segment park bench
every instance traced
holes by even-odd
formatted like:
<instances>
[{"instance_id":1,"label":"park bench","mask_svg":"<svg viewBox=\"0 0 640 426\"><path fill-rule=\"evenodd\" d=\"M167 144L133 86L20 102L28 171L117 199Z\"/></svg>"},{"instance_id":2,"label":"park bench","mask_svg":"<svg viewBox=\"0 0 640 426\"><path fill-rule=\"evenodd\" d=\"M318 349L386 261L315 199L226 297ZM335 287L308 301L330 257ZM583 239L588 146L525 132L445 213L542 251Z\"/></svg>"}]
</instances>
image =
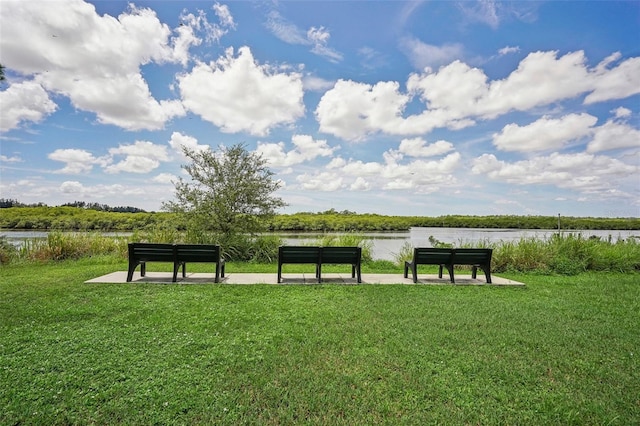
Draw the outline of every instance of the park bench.
<instances>
[{"instance_id":1,"label":"park bench","mask_svg":"<svg viewBox=\"0 0 640 426\"><path fill-rule=\"evenodd\" d=\"M421 264L426 265L439 265L439 278L442 278L443 268L448 270L451 283L455 283L454 270L454 265L467 265L472 267L472 278L476 279L478 267L484 271L487 283L491 283L490 267L492 254L492 249L480 248L460 248L456 249L442 248L414 248L413 260L405 262L404 271L404 277L407 278L409 268L412 272L413 283L417 283L417 266Z\"/></svg>"},{"instance_id":2,"label":"park bench","mask_svg":"<svg viewBox=\"0 0 640 426\"><path fill-rule=\"evenodd\" d=\"M321 264L347 264L352 266L352 278L357 278L358 283L362 283L361 274L361 263L362 251L361 247L337 246L339 247L322 247L322 251ZM318 274L320 275L320 270L318 270Z\"/></svg>"},{"instance_id":3,"label":"park bench","mask_svg":"<svg viewBox=\"0 0 640 426\"><path fill-rule=\"evenodd\" d=\"M186 262L207 263L216 263L215 277L214 282L217 283L220 281L220 277L224 277L225 269L224 258L222 260L220 246L216 245L196 244L175 244L176 254L176 258L174 266L173 282L177 281L177 274L179 267L182 267L182 278L186 276Z\"/></svg>"},{"instance_id":4,"label":"park bench","mask_svg":"<svg viewBox=\"0 0 640 426\"><path fill-rule=\"evenodd\" d=\"M446 248L414 248L413 260L409 261L406 261L404 267L404 278L408 277L409 268L412 272L413 283L417 283L417 265L439 265L439 278L442 278L443 267L447 268L452 283L454 282L453 263L452 261L453 255L452 249Z\"/></svg>"},{"instance_id":5,"label":"park bench","mask_svg":"<svg viewBox=\"0 0 640 426\"><path fill-rule=\"evenodd\" d=\"M146 262L168 262L173 263L173 282L177 282L177 274L180 267L182 267L182 276L186 277L186 262L205 262L216 263L216 271L215 282L219 282L220 276L224 277L224 261L221 257L219 246L213 245L167 244L149 243L130 243L128 246L129 260L127 282L132 281L134 270L140 265L141 277L146 276Z\"/></svg>"},{"instance_id":6,"label":"park bench","mask_svg":"<svg viewBox=\"0 0 640 426\"><path fill-rule=\"evenodd\" d=\"M472 278L475 279L477 275L477 270L478 268L482 269L485 274L486 282L491 284L491 267L492 249L484 248L459 248L454 249L453 258L453 265L468 265L472 266Z\"/></svg>"},{"instance_id":7,"label":"park bench","mask_svg":"<svg viewBox=\"0 0 640 426\"><path fill-rule=\"evenodd\" d=\"M306 246L283 246L279 247L277 282L282 283L282 268L283 264L314 264L316 267L315 271L318 284L322 281L321 274L322 264L348 264L352 266L352 278L357 277L357 283L361 282L361 247L328 247Z\"/></svg>"}]
</instances>

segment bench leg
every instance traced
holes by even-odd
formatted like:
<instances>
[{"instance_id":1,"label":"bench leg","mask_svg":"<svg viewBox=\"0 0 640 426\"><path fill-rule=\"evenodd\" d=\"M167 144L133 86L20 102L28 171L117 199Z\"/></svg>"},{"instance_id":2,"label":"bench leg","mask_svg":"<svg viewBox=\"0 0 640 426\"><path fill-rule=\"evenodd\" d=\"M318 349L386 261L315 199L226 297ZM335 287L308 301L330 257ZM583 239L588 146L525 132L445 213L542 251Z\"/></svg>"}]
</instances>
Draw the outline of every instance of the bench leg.
<instances>
[{"instance_id":1,"label":"bench leg","mask_svg":"<svg viewBox=\"0 0 640 426\"><path fill-rule=\"evenodd\" d=\"M362 266L358 265L355 267L354 268L357 275L357 283L362 283L361 272L361 267Z\"/></svg>"},{"instance_id":2,"label":"bench leg","mask_svg":"<svg viewBox=\"0 0 640 426\"><path fill-rule=\"evenodd\" d=\"M316 268L317 282L320 283L321 283L321 264L318 264Z\"/></svg>"},{"instance_id":3,"label":"bench leg","mask_svg":"<svg viewBox=\"0 0 640 426\"><path fill-rule=\"evenodd\" d=\"M449 264L451 265L444 265L447 269L449 273L450 281L451 283L455 283L454 274L454 268L453 264Z\"/></svg>"},{"instance_id":4,"label":"bench leg","mask_svg":"<svg viewBox=\"0 0 640 426\"><path fill-rule=\"evenodd\" d=\"M221 267L220 262L217 262L216 265L216 269L214 282L217 283L219 283L220 279L220 273Z\"/></svg>"},{"instance_id":5,"label":"bench leg","mask_svg":"<svg viewBox=\"0 0 640 426\"><path fill-rule=\"evenodd\" d=\"M282 281L282 263L279 262L278 264L277 279L277 283L281 283Z\"/></svg>"},{"instance_id":6,"label":"bench leg","mask_svg":"<svg viewBox=\"0 0 640 426\"><path fill-rule=\"evenodd\" d=\"M174 262L173 274L172 278L172 282L177 282L177 276L180 265L180 262Z\"/></svg>"},{"instance_id":7,"label":"bench leg","mask_svg":"<svg viewBox=\"0 0 640 426\"><path fill-rule=\"evenodd\" d=\"M127 282L131 282L132 280L133 274L135 269L137 265L137 263L133 262L129 262L127 277Z\"/></svg>"},{"instance_id":8,"label":"bench leg","mask_svg":"<svg viewBox=\"0 0 640 426\"><path fill-rule=\"evenodd\" d=\"M480 268L482 268L485 274L487 284L488 283L492 283L490 269L490 265L484 265Z\"/></svg>"},{"instance_id":9,"label":"bench leg","mask_svg":"<svg viewBox=\"0 0 640 426\"><path fill-rule=\"evenodd\" d=\"M143 278L146 274L146 262L140 262L141 268L141 275Z\"/></svg>"},{"instance_id":10,"label":"bench leg","mask_svg":"<svg viewBox=\"0 0 640 426\"><path fill-rule=\"evenodd\" d=\"M441 263L439 266L439 273L438 277L441 278L442 278L443 272L443 266Z\"/></svg>"}]
</instances>

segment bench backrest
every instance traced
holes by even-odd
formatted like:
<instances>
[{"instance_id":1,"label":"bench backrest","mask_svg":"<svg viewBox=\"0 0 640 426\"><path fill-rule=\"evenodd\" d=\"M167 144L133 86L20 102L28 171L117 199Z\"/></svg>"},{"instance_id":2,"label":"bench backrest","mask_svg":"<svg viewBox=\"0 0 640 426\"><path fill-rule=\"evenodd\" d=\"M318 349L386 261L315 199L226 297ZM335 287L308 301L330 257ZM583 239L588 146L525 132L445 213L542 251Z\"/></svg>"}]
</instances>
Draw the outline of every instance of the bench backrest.
<instances>
[{"instance_id":1,"label":"bench backrest","mask_svg":"<svg viewBox=\"0 0 640 426\"><path fill-rule=\"evenodd\" d=\"M311 263L318 264L320 261L320 247L310 246L279 246L279 256L278 258L280 263Z\"/></svg>"},{"instance_id":2,"label":"bench backrest","mask_svg":"<svg viewBox=\"0 0 640 426\"><path fill-rule=\"evenodd\" d=\"M129 253L129 258L138 261L146 261L148 260L174 262L174 253L173 244L143 243L129 243L128 247Z\"/></svg>"},{"instance_id":3,"label":"bench backrest","mask_svg":"<svg viewBox=\"0 0 640 426\"><path fill-rule=\"evenodd\" d=\"M361 247L353 246L355 247L342 246L338 247L322 247L322 262L329 264L333 263L340 264L354 264L352 265L360 264L361 260Z\"/></svg>"},{"instance_id":4,"label":"bench backrest","mask_svg":"<svg viewBox=\"0 0 640 426\"><path fill-rule=\"evenodd\" d=\"M433 264L431 265L449 264L452 262L452 249L448 248L434 248L431 247L427 248L414 248L414 252L413 263L416 264Z\"/></svg>"},{"instance_id":5,"label":"bench backrest","mask_svg":"<svg viewBox=\"0 0 640 426\"><path fill-rule=\"evenodd\" d=\"M177 257L178 261L201 262L219 262L221 257L220 245L200 244L180 244L175 246L176 248Z\"/></svg>"},{"instance_id":6,"label":"bench backrest","mask_svg":"<svg viewBox=\"0 0 640 426\"><path fill-rule=\"evenodd\" d=\"M456 264L464 264L468 265L481 264L490 264L492 255L492 249L482 248L458 248L454 250L454 255L453 262Z\"/></svg>"}]
</instances>

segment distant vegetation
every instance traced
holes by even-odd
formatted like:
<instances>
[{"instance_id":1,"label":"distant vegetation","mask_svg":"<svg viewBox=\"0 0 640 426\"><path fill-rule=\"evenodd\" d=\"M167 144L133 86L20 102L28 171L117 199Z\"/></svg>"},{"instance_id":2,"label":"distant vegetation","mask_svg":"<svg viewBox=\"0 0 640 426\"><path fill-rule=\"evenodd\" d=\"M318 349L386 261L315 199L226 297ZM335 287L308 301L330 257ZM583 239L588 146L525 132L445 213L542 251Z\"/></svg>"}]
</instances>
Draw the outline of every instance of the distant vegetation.
<instances>
[{"instance_id":1,"label":"distant vegetation","mask_svg":"<svg viewBox=\"0 0 640 426\"><path fill-rule=\"evenodd\" d=\"M120 206L116 207L112 207L105 204L93 203L89 203L81 201L73 201L75 202L62 204L62 206L75 207L83 209L100 211L111 212L118 212L129 213L146 212L145 210L129 206L124 207ZM47 207L47 205L43 203L29 204L25 204L13 199L4 199L0 199L0 208L23 207Z\"/></svg>"},{"instance_id":2,"label":"distant vegetation","mask_svg":"<svg viewBox=\"0 0 640 426\"><path fill-rule=\"evenodd\" d=\"M323 212L313 213L279 214L267 222L267 230L272 231L326 232L330 231L343 232L405 231L413 227L503 228L510 229L558 229L558 220L562 230L640 230L640 218L608 218L504 215L484 216L449 215L436 217L420 216L389 216L374 214L359 214L349 211L328 210ZM76 202L74 206L64 206L50 207L42 204L27 206L17 203L12 204L5 200L0 200L0 228L20 230L61 230L74 231L78 230L123 231L149 230L159 227L165 229L185 230L186 224L179 220L177 215L167 212L146 212L130 207L111 208L106 206Z\"/></svg>"}]
</instances>

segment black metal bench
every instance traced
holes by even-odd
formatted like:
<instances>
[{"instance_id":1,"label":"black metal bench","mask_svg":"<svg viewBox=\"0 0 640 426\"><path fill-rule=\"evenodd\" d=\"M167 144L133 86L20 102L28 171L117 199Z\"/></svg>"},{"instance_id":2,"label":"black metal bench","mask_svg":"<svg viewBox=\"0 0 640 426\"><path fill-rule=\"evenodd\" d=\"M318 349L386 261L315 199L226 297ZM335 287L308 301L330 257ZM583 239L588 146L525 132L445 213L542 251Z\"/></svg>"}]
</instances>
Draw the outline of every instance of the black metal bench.
<instances>
[{"instance_id":1,"label":"black metal bench","mask_svg":"<svg viewBox=\"0 0 640 426\"><path fill-rule=\"evenodd\" d=\"M361 247L328 247L306 246L282 246L279 248L278 261L277 283L282 283L282 268L283 264L314 264L316 277L318 283L322 282L321 272L322 268L322 264L348 264L352 266L352 278L357 278L357 282L361 283Z\"/></svg>"},{"instance_id":2,"label":"black metal bench","mask_svg":"<svg viewBox=\"0 0 640 426\"><path fill-rule=\"evenodd\" d=\"M174 266L173 282L177 281L177 274L179 267L182 267L182 277L186 277L186 262L209 263L216 263L216 269L214 282L217 283L220 281L220 277L224 277L225 271L225 263L221 256L220 246L216 245L196 244L179 244L175 246L176 252L176 258Z\"/></svg>"},{"instance_id":3,"label":"black metal bench","mask_svg":"<svg viewBox=\"0 0 640 426\"><path fill-rule=\"evenodd\" d=\"M476 279L478 267L484 271L487 283L491 283L491 266L492 249L482 248L459 248L455 249L443 248L414 248L414 253L412 261L405 262L404 271L404 277L407 278L409 268L412 272L413 283L417 283L417 265L439 265L439 278L442 278L443 268L448 270L451 283L455 283L454 270L454 265L467 265L472 267L472 279Z\"/></svg>"},{"instance_id":4,"label":"black metal bench","mask_svg":"<svg viewBox=\"0 0 640 426\"><path fill-rule=\"evenodd\" d=\"M182 266L182 276L186 277L186 262L205 262L216 263L216 271L215 282L219 282L220 276L224 277L224 260L221 258L220 247L215 245L166 244L152 243L130 243L128 247L129 261L127 278L127 282L131 282L136 268L140 265L141 277L146 276L146 262L166 262L173 263L173 274L172 281L176 282L179 268Z\"/></svg>"},{"instance_id":5,"label":"black metal bench","mask_svg":"<svg viewBox=\"0 0 640 426\"><path fill-rule=\"evenodd\" d=\"M321 264L347 264L352 266L352 278L357 278L358 283L362 283L361 274L361 265L362 251L361 247L337 246L339 247L322 247L321 254ZM320 275L320 268L318 271L318 275Z\"/></svg>"},{"instance_id":6,"label":"black metal bench","mask_svg":"<svg viewBox=\"0 0 640 426\"><path fill-rule=\"evenodd\" d=\"M472 266L472 278L475 279L477 275L477 270L478 268L482 269L485 274L486 282L491 284L491 267L492 249L484 248L459 248L454 249L453 258L453 265L468 265Z\"/></svg>"},{"instance_id":7,"label":"black metal bench","mask_svg":"<svg viewBox=\"0 0 640 426\"><path fill-rule=\"evenodd\" d=\"M173 244L141 243L130 243L128 246L128 255L129 261L127 278L127 282L132 281L134 270L140 265L141 276L144 277L146 274L146 262L170 262L175 264L175 253Z\"/></svg>"},{"instance_id":8,"label":"black metal bench","mask_svg":"<svg viewBox=\"0 0 640 426\"><path fill-rule=\"evenodd\" d=\"M452 261L453 255L452 249L446 248L414 248L414 252L412 261L406 261L404 267L404 278L408 277L409 268L412 272L413 283L417 283L417 265L439 265L439 278L442 278L443 267L447 268L452 283L454 282L453 263Z\"/></svg>"}]
</instances>

